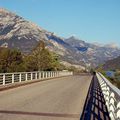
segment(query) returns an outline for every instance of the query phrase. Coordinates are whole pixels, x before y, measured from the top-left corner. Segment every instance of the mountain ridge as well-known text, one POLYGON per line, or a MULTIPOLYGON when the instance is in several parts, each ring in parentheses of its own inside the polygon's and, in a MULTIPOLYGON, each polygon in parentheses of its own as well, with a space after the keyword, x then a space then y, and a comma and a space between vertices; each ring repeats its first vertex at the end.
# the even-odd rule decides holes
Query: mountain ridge
POLYGON ((30 53, 31 51, 37 44, 40 40, 44 40, 45 43, 47 48, 51 51, 56 52, 60 57, 61 62, 66 63, 73 65, 78 65, 78 67, 80 67, 88 65, 92 66, 96 66, 99 64, 103 63, 108 60, 116 57, 120 55, 120 49, 116 48, 112 48, 101 46, 103 47, 100 47, 91 43, 88 43, 82 40, 80 40, 73 36, 69 38, 63 38, 56 35, 52 32, 50 32, 29 21, 27 21, 23 18, 19 16, 14 13, 10 12, 7 10, 2 8, 1 10, 0 8, 0 46, 4 47, 15 48, 19 49, 20 50, 24 53, 30 53))

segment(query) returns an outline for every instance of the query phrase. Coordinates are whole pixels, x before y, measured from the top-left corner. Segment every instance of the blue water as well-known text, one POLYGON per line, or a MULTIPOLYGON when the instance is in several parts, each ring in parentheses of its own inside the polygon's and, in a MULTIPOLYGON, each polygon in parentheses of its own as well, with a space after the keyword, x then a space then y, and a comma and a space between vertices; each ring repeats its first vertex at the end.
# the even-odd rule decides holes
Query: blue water
POLYGON ((106 75, 109 77, 115 77, 115 72, 111 71, 106 71, 106 75))

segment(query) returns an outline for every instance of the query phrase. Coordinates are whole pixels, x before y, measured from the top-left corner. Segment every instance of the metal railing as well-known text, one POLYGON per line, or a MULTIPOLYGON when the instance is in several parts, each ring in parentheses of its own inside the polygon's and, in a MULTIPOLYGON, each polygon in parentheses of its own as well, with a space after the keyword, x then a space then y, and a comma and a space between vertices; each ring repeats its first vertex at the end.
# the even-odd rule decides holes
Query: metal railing
POLYGON ((100 84, 102 92, 103 93, 107 108, 108 109, 109 115, 111 119, 112 120, 120 120, 120 90, 112 84, 100 73, 96 73, 96 75, 100 84))
POLYGON ((65 71, 36 71, 34 72, 22 72, 8 73, 0 73, 0 86, 3 85, 5 85, 19 82, 26 81, 35 80, 39 80, 49 78, 60 77, 64 76, 73 75, 73 72, 65 71))

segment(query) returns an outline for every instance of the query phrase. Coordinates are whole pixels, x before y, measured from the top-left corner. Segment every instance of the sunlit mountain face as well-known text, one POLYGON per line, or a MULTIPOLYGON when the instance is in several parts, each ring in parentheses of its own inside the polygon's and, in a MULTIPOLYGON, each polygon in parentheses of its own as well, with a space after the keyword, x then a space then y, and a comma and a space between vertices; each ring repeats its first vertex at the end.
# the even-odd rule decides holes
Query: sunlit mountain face
POLYGON ((51 51, 55 52, 56 53, 60 56, 61 62, 67 65, 74 65, 81 68, 84 68, 84 66, 96 66, 99 64, 103 63, 108 60, 118 57, 120 54, 120 49, 115 46, 108 45, 104 46, 100 46, 102 45, 88 43, 73 36, 68 38, 63 38, 58 36, 53 33, 48 31, 29 21, 28 21, 21 17, 17 15, 2 8, 1 10, 0 8, 0 46, 3 47, 16 48, 18 49, 22 52, 26 54, 30 53, 31 51, 37 44, 40 40, 44 40, 45 43, 47 48, 51 51))

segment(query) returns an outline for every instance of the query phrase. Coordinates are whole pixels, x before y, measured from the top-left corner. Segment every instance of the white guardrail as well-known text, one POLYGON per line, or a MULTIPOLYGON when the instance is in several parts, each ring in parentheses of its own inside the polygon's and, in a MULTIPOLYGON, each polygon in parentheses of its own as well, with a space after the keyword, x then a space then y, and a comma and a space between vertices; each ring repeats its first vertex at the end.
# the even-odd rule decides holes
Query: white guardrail
POLYGON ((103 93, 106 104, 109 114, 109 115, 111 119, 112 120, 120 120, 120 90, 109 82, 101 73, 96 73, 97 77, 101 87, 102 93, 103 93))
POLYGON ((26 81, 35 80, 39 80, 49 78, 60 77, 64 76, 73 75, 73 72, 65 71, 36 71, 34 72, 22 72, 8 73, 0 73, 0 86, 3 85, 10 84, 18 82, 26 81))

